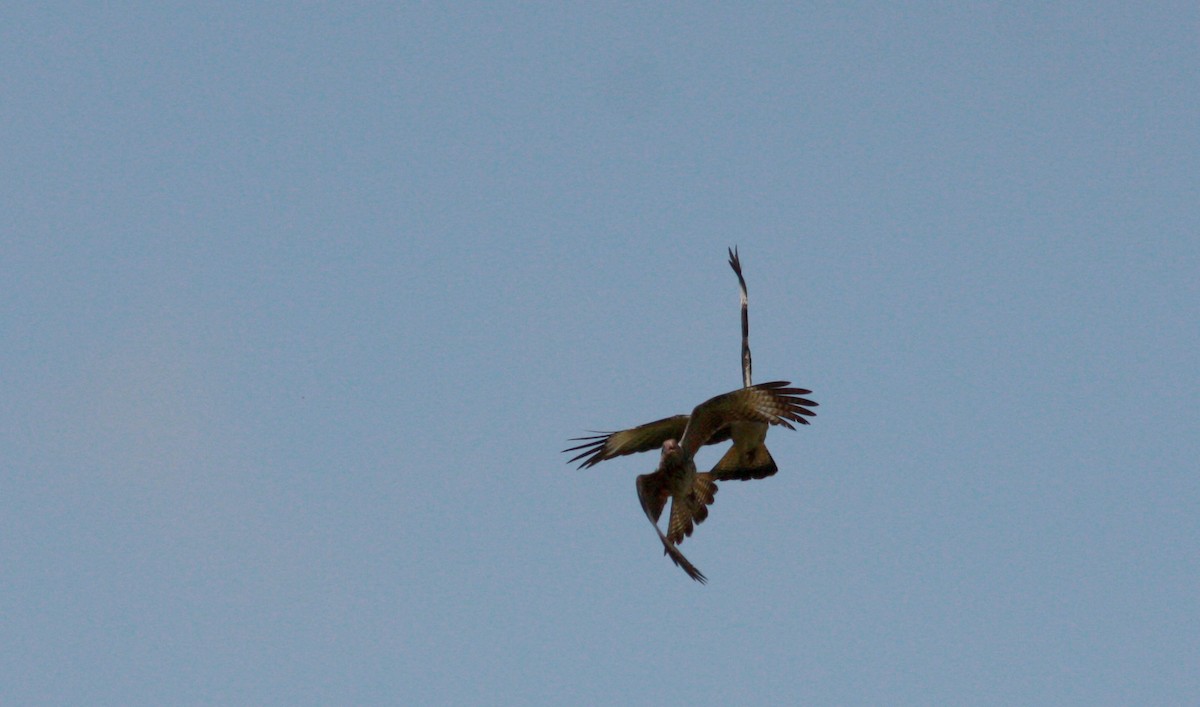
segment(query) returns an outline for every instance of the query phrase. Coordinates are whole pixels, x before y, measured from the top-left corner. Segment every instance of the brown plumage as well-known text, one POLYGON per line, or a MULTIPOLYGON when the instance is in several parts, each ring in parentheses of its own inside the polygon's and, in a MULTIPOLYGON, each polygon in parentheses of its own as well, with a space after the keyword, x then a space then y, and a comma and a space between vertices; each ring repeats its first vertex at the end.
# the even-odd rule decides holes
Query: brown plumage
MULTIPOLYGON (((729 435, 735 442, 711 471, 716 478, 722 480, 746 480, 766 478, 775 474, 779 469, 765 445, 768 426, 758 422, 739 422, 730 426, 729 435)), ((752 358, 749 343, 748 292, 736 247, 729 251, 729 264, 738 278, 742 335, 741 360, 744 387, 752 386, 752 358)))
POLYGON ((816 402, 796 396, 810 394, 810 390, 786 388, 787 383, 752 384, 752 359, 749 344, 748 293, 736 247, 729 250, 729 264, 738 278, 741 310, 741 359, 744 388, 706 401, 689 415, 675 415, 625 430, 599 433, 574 439, 583 443, 562 451, 578 452, 569 462, 581 461, 579 468, 588 468, 610 458, 661 448, 659 469, 637 477, 637 492, 644 512, 654 526, 667 555, 694 580, 705 583, 707 579, 676 547, 708 516, 708 506, 714 501, 718 480, 746 480, 767 478, 779 470, 764 442, 770 424, 781 424, 793 428, 788 420, 809 425, 807 418, 815 415, 816 402), (787 400, 787 414, 779 414, 776 419, 767 414, 738 411, 738 407, 765 391, 770 391, 787 400), (710 472, 696 472, 693 456, 701 446, 720 443, 730 439, 734 442, 710 472), (673 501, 666 535, 657 524, 669 498, 673 501), (737 393, 748 394, 745 398, 730 398, 737 393), (701 412, 702 416, 694 425, 693 420, 701 412))
MULTIPOLYGON (((572 463, 583 459, 578 468, 588 468, 606 460, 620 456, 659 449, 667 439, 681 439, 690 421, 690 415, 676 415, 624 430, 599 433, 572 439, 583 443, 563 450, 563 452, 579 452, 567 462, 572 463)), ((712 470, 720 479, 763 478, 751 475, 756 467, 761 467, 764 462, 774 464, 762 443, 765 438, 766 423, 736 421, 717 430, 701 445, 710 445, 734 439, 734 445, 712 470)), ((817 414, 808 408, 817 407, 818 403, 808 399, 796 398, 798 417, 793 420, 802 424, 810 424, 806 418, 817 414)), ((812 393, 806 389, 788 389, 798 396, 812 393)))
MULTIPOLYGON (((582 461, 579 468, 588 468, 602 461, 620 456, 659 449, 666 439, 680 439, 689 419, 689 415, 675 415, 621 431, 600 433, 574 439, 583 443, 562 451, 579 453, 570 462, 582 461)), ((760 422, 737 421, 717 431, 705 444, 717 444, 732 439, 733 444, 711 470, 714 480, 746 480, 766 478, 775 474, 778 468, 765 444, 768 425, 760 422)), ((742 341, 741 356, 743 383, 746 388, 752 386, 752 361, 748 336, 748 294, 737 250, 732 248, 729 252, 729 264, 739 279, 742 341)), ((806 399, 802 404, 813 408, 818 404, 806 399)), ((805 415, 815 416, 815 412, 806 410, 805 415)), ((808 420, 799 420, 803 424, 808 424, 808 420)), ((805 389, 801 394, 810 394, 805 389)))
POLYGON ((667 555, 696 581, 704 582, 705 578, 676 547, 708 514, 707 506, 713 502, 717 488, 713 473, 697 473, 693 456, 704 445, 735 423, 750 422, 794 428, 792 422, 807 424, 806 416, 815 414, 807 408, 815 403, 799 396, 811 391, 791 387, 789 382, 776 381, 739 389, 712 398, 697 406, 689 416, 676 416, 628 430, 590 438, 590 442, 564 451, 585 450, 571 461, 591 455, 581 466, 590 466, 604 459, 650 449, 656 444, 662 448, 659 466, 653 473, 639 476, 637 480, 639 499, 647 517, 655 527, 667 555), (672 501, 667 534, 663 534, 657 524, 668 499, 672 501))
MULTIPOLYGON (((639 475, 636 480, 638 496, 646 516, 650 519, 663 546, 664 552, 676 565, 680 567, 693 579, 703 584, 707 582, 706 576, 694 566, 663 533, 657 523, 667 501, 672 495, 667 475, 658 473, 639 475)), ((712 502, 711 497, 708 503, 712 502)))

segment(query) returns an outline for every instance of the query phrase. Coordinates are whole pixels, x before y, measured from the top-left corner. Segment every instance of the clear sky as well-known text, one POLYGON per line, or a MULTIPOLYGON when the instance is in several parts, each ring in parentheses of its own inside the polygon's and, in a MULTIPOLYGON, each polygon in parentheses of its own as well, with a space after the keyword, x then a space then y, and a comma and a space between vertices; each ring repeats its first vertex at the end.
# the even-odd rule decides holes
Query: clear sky
POLYGON ((0 450, 0 704, 96 704, 1197 704, 1200 694, 1200 6, 1192 1, 715 4, 9 3, 0 11, 0 450), (673 415, 740 384, 737 282, 725 258, 738 245, 748 281, 756 381, 784 379, 814 390, 820 413, 810 428, 771 431, 777 477, 722 486, 709 519, 681 548, 711 581, 697 585, 667 561, 637 502, 633 478, 654 468, 657 454, 625 457, 582 472, 565 463, 568 437, 673 415))

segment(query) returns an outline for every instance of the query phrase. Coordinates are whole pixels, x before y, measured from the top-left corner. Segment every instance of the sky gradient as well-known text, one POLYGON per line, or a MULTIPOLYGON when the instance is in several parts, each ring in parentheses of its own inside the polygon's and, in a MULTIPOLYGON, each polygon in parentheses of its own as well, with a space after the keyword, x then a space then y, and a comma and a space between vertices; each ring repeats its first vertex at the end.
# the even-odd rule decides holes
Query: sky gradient
POLYGON ((0 11, 0 325, 0 450, 0 704, 1195 704, 1200 702, 1200 324, 1200 5, 1185 3, 972 2, 877 4, 379 4, 10 4, 0 11), (755 381, 792 380, 821 404, 812 426, 769 435, 780 473, 767 481, 722 484, 709 518, 681 548, 711 581, 696 585, 664 557, 635 497, 634 476, 654 469, 657 454, 624 457, 582 472, 566 464, 568 438, 672 415, 740 385, 738 291, 725 249, 738 245, 748 285, 755 381))

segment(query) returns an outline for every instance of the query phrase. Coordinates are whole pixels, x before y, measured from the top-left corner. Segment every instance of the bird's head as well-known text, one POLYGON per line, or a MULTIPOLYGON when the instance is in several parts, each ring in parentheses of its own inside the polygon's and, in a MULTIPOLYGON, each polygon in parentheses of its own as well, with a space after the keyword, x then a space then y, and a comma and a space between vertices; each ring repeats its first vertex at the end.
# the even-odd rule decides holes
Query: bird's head
POLYGON ((662 446, 662 462, 672 461, 676 459, 680 456, 681 449, 677 440, 673 439, 667 439, 662 446))

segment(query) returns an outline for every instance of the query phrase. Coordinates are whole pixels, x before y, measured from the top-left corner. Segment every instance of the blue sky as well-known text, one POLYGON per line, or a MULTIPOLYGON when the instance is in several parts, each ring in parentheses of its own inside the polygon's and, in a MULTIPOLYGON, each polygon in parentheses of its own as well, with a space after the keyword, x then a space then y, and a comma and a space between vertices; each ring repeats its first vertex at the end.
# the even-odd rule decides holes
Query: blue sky
POLYGON ((0 702, 7 704, 1184 704, 1200 702, 1200 436, 1196 432, 1200 340, 1200 12, 1195 3, 977 2, 878 4, 202 4, 13 4, 0 11, 0 293, 3 473, 0 477, 0 702), (740 384, 737 290, 724 250, 739 246, 748 282, 756 381, 793 380, 822 404, 812 427, 770 433, 780 474, 766 481, 723 484, 709 519, 681 548, 711 581, 698 586, 665 559, 635 500, 634 477, 655 467, 655 455, 629 456, 583 472, 565 464, 567 438, 675 414, 740 384))

